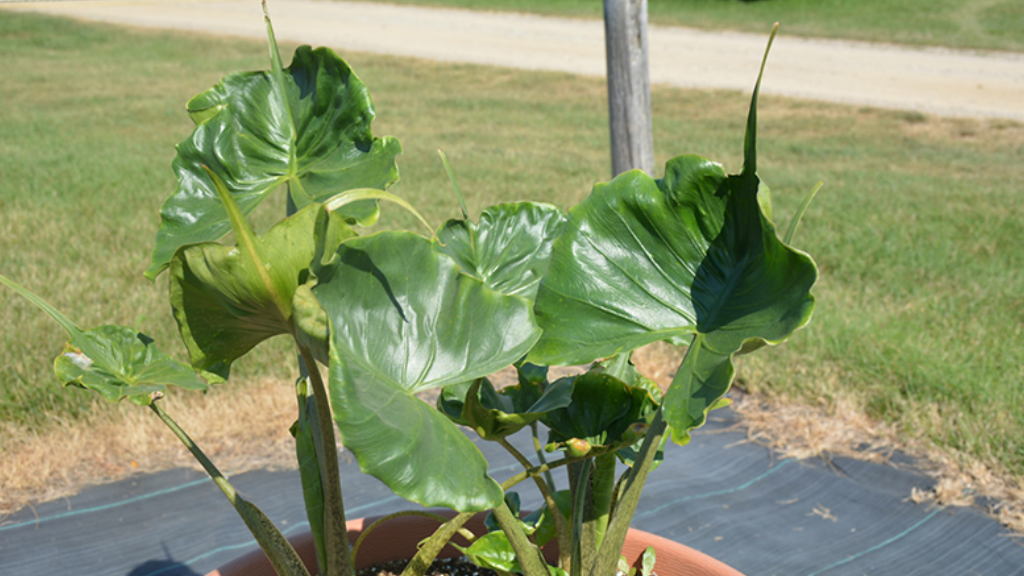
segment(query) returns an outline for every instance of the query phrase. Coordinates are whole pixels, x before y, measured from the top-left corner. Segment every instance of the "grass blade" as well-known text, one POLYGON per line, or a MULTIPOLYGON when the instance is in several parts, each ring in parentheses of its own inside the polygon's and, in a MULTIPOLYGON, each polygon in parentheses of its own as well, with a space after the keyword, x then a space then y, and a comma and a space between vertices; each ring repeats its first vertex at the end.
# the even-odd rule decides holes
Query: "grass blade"
POLYGON ((81 329, 76 326, 73 322, 40 297, 6 277, 0 274, 0 282, 6 285, 17 292, 46 313, 58 323, 73 338, 82 333, 81 329))
POLYGON ((811 191, 806 195, 796 213, 791 220, 783 241, 785 244, 789 245, 804 214, 809 207, 818 192, 822 187, 824 183, 820 180, 811 191))
POLYGON ((457 183, 454 173, 446 156, 443 150, 437 149, 443 165, 457 195, 460 205, 462 215, 464 220, 469 220, 468 210, 462 193, 457 183))

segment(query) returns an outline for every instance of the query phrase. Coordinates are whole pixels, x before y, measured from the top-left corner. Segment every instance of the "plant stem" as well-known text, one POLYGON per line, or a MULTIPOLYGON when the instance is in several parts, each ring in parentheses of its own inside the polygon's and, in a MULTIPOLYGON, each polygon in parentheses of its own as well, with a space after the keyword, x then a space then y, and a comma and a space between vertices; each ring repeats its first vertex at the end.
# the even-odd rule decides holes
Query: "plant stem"
POLYGON ((511 477, 501 484, 502 491, 506 491, 528 478, 546 473, 553 469, 573 463, 583 459, 584 458, 562 458, 562 459, 532 467, 511 477))
MULTIPOLYGON (((542 446, 538 437, 538 431, 537 422, 531 422, 530 426, 531 430, 533 443, 535 451, 541 464, 546 464, 547 461, 543 451, 542 446)), ((545 479, 550 486, 554 486, 555 485, 553 477, 549 470, 544 473, 545 479)))
POLYGON ((338 466, 337 447, 326 389, 311 351, 305 346, 298 347, 309 376, 309 382, 313 391, 319 428, 312 435, 317 458, 320 463, 321 483, 323 488, 325 517, 324 525, 327 565, 325 569, 325 576, 350 576, 355 573, 350 553, 338 466))
POLYGON ((149 407, 180 440, 218 486, 233 505, 267 556, 277 573, 283 576, 310 576, 294 548, 259 508, 242 498, 224 476, 187 434, 157 403, 153 402, 149 407))
POLYGON ((219 470, 183 429, 154 401, 149 407, 179 439, 185 446, 227 497, 233 503, 237 497, 236 491, 219 470))
POLYGON ((616 468, 616 458, 614 454, 606 454, 596 458, 592 484, 593 494, 595 547, 599 548, 602 544, 606 533, 612 509, 616 482, 615 474, 616 468))
POLYGON ((524 576, 548 576, 547 564, 538 548, 530 542, 522 528, 519 520, 512 512, 507 503, 503 500, 500 506, 494 509, 494 515, 516 554, 524 576))
POLYGON ((573 576, 581 576, 583 567, 591 564, 597 552, 595 541, 594 518, 591 477, 593 463, 591 457, 581 461, 570 464, 567 470, 570 483, 570 489, 572 497, 572 553, 569 573, 573 576))
POLYGON ((424 541, 417 552, 402 572, 401 576, 422 576, 442 549, 461 528, 475 513, 468 512, 459 514, 440 526, 431 536, 424 541))
POLYGON ((586 566, 587 572, 590 576, 604 576, 613 573, 625 541, 626 535, 638 504, 639 498, 663 437, 668 427, 662 417, 662 409, 659 407, 648 430, 639 453, 629 473, 622 495, 618 500, 603 543, 598 552, 592 566, 586 566))
MULTIPOLYGON (((551 485, 544 481, 540 474, 531 476, 549 509, 555 527, 559 549, 559 566, 568 567, 571 560, 571 537, 566 522, 555 500, 551 489, 551 485)), ((532 468, 532 463, 504 438, 498 442, 517 459, 524 468, 528 469, 532 468)), ((551 472, 547 472, 548 478, 551 472)))
POLYGON ((315 445, 314 436, 320 432, 315 399, 310 389, 308 374, 300 358, 299 366, 302 376, 296 383, 296 393, 298 404, 298 417, 291 430, 294 438, 304 503, 317 557, 319 573, 324 573, 327 563, 324 530, 325 513, 324 496, 321 473, 321 466, 315 445))

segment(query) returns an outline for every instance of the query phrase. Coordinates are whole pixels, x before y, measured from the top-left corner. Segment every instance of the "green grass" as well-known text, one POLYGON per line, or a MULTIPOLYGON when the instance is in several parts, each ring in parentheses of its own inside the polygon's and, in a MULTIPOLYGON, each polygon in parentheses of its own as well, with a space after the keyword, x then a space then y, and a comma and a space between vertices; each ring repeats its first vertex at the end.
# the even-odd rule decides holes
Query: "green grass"
MULTIPOLYGON (((796 245, 816 256, 822 270, 815 320, 788 344, 744 359, 741 376, 751 388, 813 400, 851 397, 873 415, 897 422, 909 433, 953 446, 1024 475, 1024 294, 1024 205, 1019 198, 1024 185, 1024 126, 1013 122, 938 119, 920 115, 766 97, 761 103, 760 162, 762 177, 772 188, 781 223, 787 222, 805 192, 820 179, 827 183, 798 233, 796 245)), ((180 358, 182 351, 166 302, 164 278, 152 284, 142 278, 158 223, 158 207, 175 187, 170 168, 174 145, 191 132, 183 103, 230 71, 266 67, 263 43, 164 33, 143 33, 28 15, 0 13, 1 72, 0 106, 0 271, 38 292, 84 326, 123 322, 144 330, 180 358)), ((354 54, 348 57, 372 90, 378 107, 377 134, 393 134, 403 142, 402 181, 396 188, 436 224, 459 211, 435 150, 445 148, 473 213, 494 202, 531 198, 569 207, 609 172, 604 84, 598 79, 354 54)), ((0 421, 37 431, 97 407, 83 393, 60 391, 49 368, 63 341, 56 325, 4 289, 0 301, 0 421)), ((738 171, 748 95, 657 88, 652 96, 658 162, 678 153, 701 153, 738 171)), ((269 345, 238 368, 239 380, 257 376, 291 377, 293 362, 282 346, 269 345)), ((383 217, 390 227, 417 226, 403 211, 391 209, 383 217)), ((264 221, 284 210, 279 202, 262 210, 264 221)))
MULTIPOLYGON (((675 25, 716 30, 732 30, 767 33, 775 21, 782 23, 781 33, 789 35, 991 50, 1024 51, 1024 4, 1018 0, 764 0, 756 1, 728 0, 649 0, 649 19, 652 24, 675 25)), ((419 0, 378 0, 383 2, 491 10, 503 10, 572 17, 603 18, 603 3, 598 0, 419 0)))

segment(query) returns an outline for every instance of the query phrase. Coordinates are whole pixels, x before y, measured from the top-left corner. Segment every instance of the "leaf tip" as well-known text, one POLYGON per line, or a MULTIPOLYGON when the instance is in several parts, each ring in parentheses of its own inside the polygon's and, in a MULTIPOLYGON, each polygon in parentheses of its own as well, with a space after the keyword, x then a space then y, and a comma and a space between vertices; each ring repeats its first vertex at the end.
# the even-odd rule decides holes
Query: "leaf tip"
POLYGON ((748 117, 744 149, 744 165, 742 173, 746 176, 753 177, 756 172, 756 140, 757 106, 759 94, 764 72, 771 49, 780 24, 776 22, 770 34, 762 60, 752 96, 748 117))
POLYGON ((164 265, 159 265, 154 263, 144 272, 143 276, 147 279, 155 282, 156 277, 159 275, 166 266, 164 265))

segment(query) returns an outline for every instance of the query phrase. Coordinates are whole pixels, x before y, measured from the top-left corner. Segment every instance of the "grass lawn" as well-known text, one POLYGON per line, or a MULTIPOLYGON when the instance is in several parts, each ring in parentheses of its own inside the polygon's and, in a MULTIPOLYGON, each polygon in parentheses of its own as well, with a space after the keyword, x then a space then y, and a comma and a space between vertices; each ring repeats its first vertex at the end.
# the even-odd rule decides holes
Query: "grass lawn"
MULTIPOLYGON (((792 35, 991 50, 1024 51, 1024 4, 1018 0, 848 0, 649 0, 649 19, 652 24, 675 25, 716 30, 733 30, 766 33, 775 21, 781 22, 781 33, 792 35)), ((485 10, 504 10, 573 17, 603 18, 603 3, 599 0, 370 0, 391 3, 455 7, 485 10)))
MULTIPOLYGON (((815 256, 822 271, 815 321, 781 349, 764 351, 743 361, 740 377, 751 388, 813 402, 849 398, 872 415, 899 423, 909 435, 927 437, 1024 475, 1024 259, 1023 125, 996 120, 946 120, 914 114, 764 97, 761 104, 760 163, 762 177, 772 188, 780 221, 786 222, 805 192, 821 179, 827 184, 807 216, 794 244, 815 256)), ((165 277, 153 284, 143 279, 163 201, 173 190, 173 145, 191 133, 183 103, 230 71, 267 67, 263 43, 166 33, 145 33, 36 16, 0 12, 1 83, 0 106, 0 271, 43 295, 84 327, 108 322, 135 325, 183 359, 167 304, 165 277)), ((578 77, 354 54, 348 58, 373 91, 378 110, 376 133, 398 136, 407 152, 400 158, 403 180, 396 188, 436 224, 459 212, 435 150, 445 148, 473 213, 494 202, 527 198, 569 207, 609 174, 604 81, 578 77)), ((96 407, 84 393, 60 391, 50 367, 64 340, 58 327, 7 289, 0 292, 0 431, 45 430, 54 422, 71 420, 96 407)), ((747 94, 656 89, 652 97, 658 163, 678 153, 700 153, 739 171, 747 94)), ((235 381, 272 376, 290 386, 294 363, 283 348, 270 344, 241 364, 235 381)), ((403 212, 390 209, 383 218, 392 227, 416 226, 403 212)), ((264 208, 265 213, 284 211, 280 203, 264 208)))

